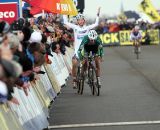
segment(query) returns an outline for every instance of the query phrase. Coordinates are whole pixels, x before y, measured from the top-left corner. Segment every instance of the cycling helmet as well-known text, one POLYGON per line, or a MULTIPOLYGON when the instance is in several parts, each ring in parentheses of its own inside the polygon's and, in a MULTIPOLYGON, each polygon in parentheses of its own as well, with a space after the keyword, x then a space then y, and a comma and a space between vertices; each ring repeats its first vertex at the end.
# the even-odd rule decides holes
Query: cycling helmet
POLYGON ((141 29, 140 28, 137 24, 134 29, 137 30, 141 29))
POLYGON ((76 17, 77 20, 84 19, 84 15, 82 14, 78 14, 76 17))
POLYGON ((89 39, 93 40, 97 39, 98 35, 96 31, 94 30, 90 30, 88 33, 88 35, 89 39))

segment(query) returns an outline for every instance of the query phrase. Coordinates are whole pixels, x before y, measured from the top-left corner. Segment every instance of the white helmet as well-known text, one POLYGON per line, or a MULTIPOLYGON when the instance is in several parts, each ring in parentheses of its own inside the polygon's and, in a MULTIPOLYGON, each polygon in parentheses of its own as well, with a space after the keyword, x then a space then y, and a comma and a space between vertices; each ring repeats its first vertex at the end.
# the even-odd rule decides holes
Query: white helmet
POLYGON ((76 17, 77 20, 84 19, 84 15, 82 14, 78 14, 76 17))
POLYGON ((137 30, 141 29, 140 28, 137 24, 134 29, 137 30))
POLYGON ((97 39, 98 35, 96 31, 94 30, 90 30, 88 33, 88 35, 89 39, 93 40, 97 39))

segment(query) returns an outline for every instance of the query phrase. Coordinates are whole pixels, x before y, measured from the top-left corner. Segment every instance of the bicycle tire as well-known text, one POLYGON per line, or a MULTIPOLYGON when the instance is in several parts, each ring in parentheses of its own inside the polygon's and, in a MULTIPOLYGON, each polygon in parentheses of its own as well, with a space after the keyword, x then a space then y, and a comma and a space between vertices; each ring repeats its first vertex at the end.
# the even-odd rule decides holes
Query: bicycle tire
POLYGON ((88 72, 88 84, 91 90, 92 95, 94 95, 94 90, 92 82, 92 70, 89 65, 88 72))
POLYGON ((139 49, 138 45, 135 45, 135 50, 136 58, 138 61, 139 57, 139 49))
POLYGON ((80 67, 78 67, 76 79, 77 92, 78 94, 80 91, 80 67))
POLYGON ((83 94, 84 86, 84 79, 85 81, 84 76, 84 71, 82 69, 80 73, 79 86, 79 94, 83 95, 81 94, 83 94))
POLYGON ((137 57, 136 57, 138 61, 139 57, 139 52, 137 52, 137 57))
POLYGON ((96 75, 96 71, 95 67, 93 67, 93 71, 95 75, 94 90, 96 94, 96 96, 100 96, 100 88, 98 84, 98 80, 96 75))
POLYGON ((98 96, 100 95, 100 89, 98 85, 98 80, 96 76, 96 71, 95 67, 92 66, 92 84, 91 82, 92 86, 92 95, 95 95, 95 93, 97 97, 98 96))

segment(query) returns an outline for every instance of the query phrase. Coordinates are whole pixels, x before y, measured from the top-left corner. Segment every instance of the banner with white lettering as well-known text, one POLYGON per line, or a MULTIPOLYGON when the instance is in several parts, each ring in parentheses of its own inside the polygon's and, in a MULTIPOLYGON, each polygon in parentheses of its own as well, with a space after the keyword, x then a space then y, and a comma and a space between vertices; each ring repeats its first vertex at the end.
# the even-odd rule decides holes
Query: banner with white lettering
POLYGON ((61 14, 72 15, 74 16, 78 14, 76 13, 78 13, 76 8, 75 5, 72 0, 42 0, 40 4, 40 8, 46 10, 44 11, 48 11, 54 13, 61 14))
POLYGON ((6 22, 12 23, 13 21, 18 19, 18 8, 17 3, 13 2, 8 2, 10 3, 0 3, 0 19, 3 20, 8 21, 6 22))

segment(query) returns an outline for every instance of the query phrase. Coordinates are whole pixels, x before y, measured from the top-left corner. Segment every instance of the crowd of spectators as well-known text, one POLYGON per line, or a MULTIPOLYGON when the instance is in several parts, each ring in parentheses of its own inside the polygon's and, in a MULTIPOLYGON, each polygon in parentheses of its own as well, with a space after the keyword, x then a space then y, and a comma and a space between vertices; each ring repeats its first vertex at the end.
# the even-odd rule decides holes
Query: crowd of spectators
POLYGON ((52 51, 58 54, 60 53, 65 55, 66 47, 72 47, 73 39, 73 35, 72 30, 67 29, 60 21, 59 15, 54 14, 49 14, 45 16, 47 17, 42 17, 25 19, 21 18, 14 22, 10 25, 5 21, 0 20, 0 103, 4 103, 8 102, 8 101, 18 105, 19 101, 11 95, 14 93, 14 87, 21 89, 23 89, 27 97, 30 85, 29 84, 30 81, 34 81, 33 82, 39 78, 38 74, 43 74, 46 72, 41 71, 41 66, 44 64, 51 64, 51 60, 47 57, 52 56, 52 51))
POLYGON ((136 26, 134 25, 139 25, 140 29, 143 30, 155 29, 159 29, 160 31, 160 23, 156 23, 152 24, 148 22, 142 20, 137 22, 137 21, 132 22, 128 22, 127 20, 122 22, 121 20, 120 22, 116 20, 101 20, 101 21, 97 29, 97 31, 99 34, 106 33, 111 33, 120 31, 125 30, 131 30, 136 26))

